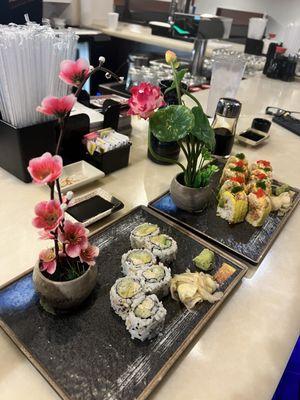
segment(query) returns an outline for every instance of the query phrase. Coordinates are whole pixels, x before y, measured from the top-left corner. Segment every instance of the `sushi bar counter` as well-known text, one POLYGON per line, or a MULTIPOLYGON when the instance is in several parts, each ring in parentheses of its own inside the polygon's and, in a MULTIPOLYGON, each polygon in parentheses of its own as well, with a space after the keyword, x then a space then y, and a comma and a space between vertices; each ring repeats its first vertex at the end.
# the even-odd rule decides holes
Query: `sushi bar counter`
MULTIPOLYGON (((146 398, 158 400, 206 399, 211 400, 260 400, 271 399, 299 334, 300 318, 300 250, 300 207, 296 208, 272 246, 268 246, 258 265, 244 264, 246 260, 235 259, 215 245, 213 252, 206 249, 203 240, 177 226, 174 222, 154 210, 153 201, 168 190, 172 179, 177 172, 177 166, 164 166, 153 163, 147 157, 147 122, 132 118, 130 166, 114 172, 80 189, 78 193, 84 196, 93 189, 109 192, 124 205, 123 209, 90 226, 92 244, 100 248, 99 261, 98 290, 104 289, 111 297, 101 296, 94 300, 74 323, 73 317, 61 318, 34 310, 28 275, 7 288, 15 288, 14 296, 7 290, 6 300, 19 306, 6 312, 7 303, 0 298, 0 307, 8 325, 18 335, 26 325, 34 337, 26 334, 23 348, 11 331, 6 331, 13 340, 0 330, 0 399, 41 399, 45 400, 76 399, 142 400, 146 398), (209 268, 214 258, 220 265, 211 275, 182 271, 182 264, 194 264, 202 269, 209 268), (185 297, 183 288, 188 283, 194 285, 194 279, 202 283, 201 292, 195 294, 192 305, 185 297), (128 313, 120 299, 121 293, 136 290, 131 299, 136 308, 128 313), (151 267, 135 273, 137 257, 151 267), (156 341, 147 341, 159 331, 165 318, 167 327, 156 341), (188 310, 204 298, 206 305, 191 314, 188 310), (97 391, 97 381, 105 380, 101 394, 97 391), (153 253, 162 263, 153 266, 153 253), (58 335, 63 323, 67 336, 58 335), (173 270, 168 267, 178 255, 173 270), (108 366, 99 374, 98 365, 108 366), (152 281, 162 275, 160 285, 152 281), (140 236, 151 233, 143 243, 140 236), (150 315, 155 309, 155 323, 150 315), (50 340, 39 340, 46 334, 50 340), (56 366, 55 359, 61 360, 60 366, 56 366), (61 339, 54 343, 54 334, 61 339), (167 287, 171 283, 171 297, 167 287), (135 346, 137 339, 144 341, 135 346), (74 343, 76 335, 81 339, 74 343), (73 355, 71 363, 68 353, 73 355)), ((34 265, 37 253, 42 249, 43 243, 36 240, 36 231, 30 223, 35 202, 44 200, 47 189, 37 185, 25 184, 0 168, 0 183, 3 188, 0 215, 4 229, 0 233, 1 253, 0 286, 12 281, 34 265)), ((243 105, 236 132, 247 129, 255 117, 266 118, 265 107, 272 106, 292 111, 300 102, 299 82, 288 83, 257 76, 242 82, 237 97, 243 105)), ((273 123, 271 128, 269 141, 258 147, 246 147, 235 142, 233 153, 245 153, 250 164, 257 160, 271 160, 274 179, 300 189, 300 137, 273 123)), ((209 91, 204 91, 196 95, 205 109, 209 91)), ((252 243, 253 249, 258 252, 260 243, 252 243)))

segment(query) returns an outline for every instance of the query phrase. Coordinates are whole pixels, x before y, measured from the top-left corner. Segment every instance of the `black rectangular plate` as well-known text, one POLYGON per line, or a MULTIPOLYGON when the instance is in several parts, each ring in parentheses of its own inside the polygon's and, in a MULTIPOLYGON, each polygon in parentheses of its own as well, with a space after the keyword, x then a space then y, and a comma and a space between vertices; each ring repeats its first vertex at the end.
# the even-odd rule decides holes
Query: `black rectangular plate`
MULTIPOLYGON (((198 235, 218 246, 221 246, 224 250, 229 251, 235 256, 239 257, 251 264, 258 265, 263 259, 272 245, 276 238, 298 204, 300 197, 299 189, 290 187, 295 193, 293 200, 292 206, 284 216, 279 216, 275 213, 271 213, 266 220, 262 227, 256 228, 246 222, 231 225, 226 221, 216 215, 217 204, 216 197, 218 183, 219 179, 215 179, 213 183, 214 193, 211 203, 202 213, 190 213, 176 207, 172 199, 169 191, 164 193, 149 203, 149 207, 159 212, 198 235)), ((274 184, 281 185, 281 183, 274 181, 274 184)), ((216 178, 220 177, 221 172, 219 172, 216 178)))
POLYGON ((76 313, 61 315, 52 315, 45 312, 41 307, 33 286, 31 272, 26 274, 3 287, 0 291, 0 325, 60 395, 63 399, 74 400, 122 400, 145 399, 175 361, 246 273, 247 267, 230 257, 208 245, 202 240, 150 209, 143 207, 138 207, 91 237, 91 241, 101 249, 97 263, 99 270, 97 286, 90 298, 76 313), (216 253, 216 266, 212 274, 226 261, 235 267, 236 271, 220 288, 224 293, 224 297, 214 305, 204 301, 195 311, 190 312, 179 303, 174 301, 168 296, 162 301, 167 310, 166 323, 162 334, 151 341, 142 342, 131 340, 122 320, 110 308, 109 291, 117 278, 121 276, 120 260, 122 254, 128 251, 130 247, 129 236, 134 227, 146 221, 160 225, 161 231, 173 236, 179 245, 177 259, 172 266, 172 273, 182 273, 187 268, 194 270, 192 259, 205 247, 211 247, 216 253))

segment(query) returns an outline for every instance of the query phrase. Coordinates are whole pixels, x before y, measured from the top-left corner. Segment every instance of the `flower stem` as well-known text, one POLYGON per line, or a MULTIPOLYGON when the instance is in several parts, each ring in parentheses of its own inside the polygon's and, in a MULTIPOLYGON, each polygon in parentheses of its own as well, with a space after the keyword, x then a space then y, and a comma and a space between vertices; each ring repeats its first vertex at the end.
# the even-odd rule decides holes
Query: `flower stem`
MULTIPOLYGON (((100 65, 92 69, 82 82, 80 84, 77 89, 75 93, 75 97, 78 98, 79 95, 82 90, 83 87, 89 78, 94 74, 99 71, 110 74, 112 77, 118 81, 119 81, 123 80, 111 71, 105 68, 104 68, 101 63, 100 65)), ((71 111, 66 114, 60 120, 59 118, 60 132, 58 142, 56 148, 55 155, 59 154, 61 143, 64 133, 65 128, 67 121, 70 117, 71 111)))

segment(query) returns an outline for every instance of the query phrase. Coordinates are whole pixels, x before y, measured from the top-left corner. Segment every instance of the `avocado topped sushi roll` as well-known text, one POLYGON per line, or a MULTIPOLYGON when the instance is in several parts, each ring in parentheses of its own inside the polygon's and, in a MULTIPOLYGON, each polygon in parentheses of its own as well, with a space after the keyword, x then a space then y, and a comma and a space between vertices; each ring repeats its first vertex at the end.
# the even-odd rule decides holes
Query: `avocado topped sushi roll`
POLYGON ((221 194, 218 204, 217 209, 217 215, 226 220, 231 224, 238 223, 244 221, 246 215, 248 210, 248 201, 247 196, 242 186, 238 187, 231 188, 231 191, 226 191, 221 194))
POLYGON ((156 259, 150 250, 146 249, 133 249, 124 254, 121 259, 122 271, 124 275, 136 275, 138 271, 141 271, 152 266, 152 265, 156 263, 156 259))
POLYGON ((177 244, 175 240, 171 237, 165 234, 158 234, 160 235, 153 236, 148 239, 146 243, 146 247, 152 252, 154 256, 158 258, 161 262, 165 263, 169 263, 176 259, 177 248, 177 244))
POLYGON ((147 294, 155 294, 159 298, 161 298, 168 295, 171 277, 171 273, 170 269, 165 266, 161 263, 157 264, 159 265, 154 265, 141 272, 139 276, 143 279, 144 285, 144 292, 147 294))
POLYGON ((141 248, 145 247, 145 243, 148 238, 152 236, 157 235, 160 233, 159 227, 157 225, 149 223, 143 223, 135 228, 131 233, 130 238, 130 240, 132 248, 141 248))
POLYGON ((111 306, 118 316, 119 315, 124 321, 129 311, 130 307, 134 300, 143 295, 143 285, 142 281, 137 278, 128 277, 124 277, 117 280, 110 290, 110 298, 111 306))
POLYGON ((263 189, 259 188, 256 192, 253 192, 248 195, 249 205, 249 211, 246 217, 246 221, 255 227, 262 226, 264 222, 270 213, 271 211, 271 202, 270 198, 266 194, 263 189))
POLYGON ((135 300, 132 304, 129 312, 125 322, 126 328, 129 332, 132 339, 138 339, 142 341, 153 338, 159 334, 163 327, 166 315, 166 310, 158 299, 156 295, 145 295, 135 300))

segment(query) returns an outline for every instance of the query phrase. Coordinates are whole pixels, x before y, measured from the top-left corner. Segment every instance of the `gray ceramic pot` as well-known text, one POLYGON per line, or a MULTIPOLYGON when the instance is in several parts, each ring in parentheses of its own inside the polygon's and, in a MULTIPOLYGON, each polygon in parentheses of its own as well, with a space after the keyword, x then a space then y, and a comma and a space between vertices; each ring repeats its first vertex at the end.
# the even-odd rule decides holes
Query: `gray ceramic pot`
POLYGON ((90 295, 96 284, 97 280, 97 266, 92 266, 80 277, 70 281, 60 282, 52 281, 46 278, 41 272, 37 262, 33 271, 33 281, 40 298, 55 309, 66 310, 76 307, 86 299, 90 295))
POLYGON ((180 177, 182 177, 182 173, 181 173, 174 177, 171 183, 170 190, 171 195, 172 199, 177 207, 186 211, 191 212, 199 212, 206 208, 208 204, 211 199, 212 194, 212 190, 211 185, 201 188, 193 188, 187 187, 180 183, 180 177))

